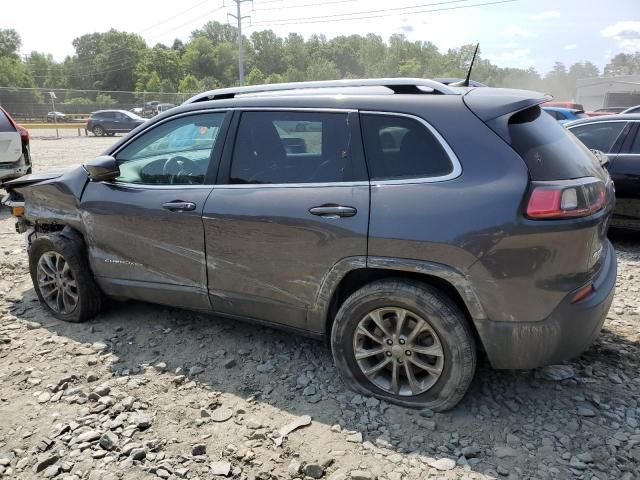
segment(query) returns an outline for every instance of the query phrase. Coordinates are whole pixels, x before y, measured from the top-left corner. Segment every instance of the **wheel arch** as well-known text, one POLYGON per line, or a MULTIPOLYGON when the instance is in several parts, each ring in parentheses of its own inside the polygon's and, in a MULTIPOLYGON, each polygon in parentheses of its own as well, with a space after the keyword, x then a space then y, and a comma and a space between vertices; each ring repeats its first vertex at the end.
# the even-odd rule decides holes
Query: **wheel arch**
POLYGON ((461 309, 469 321, 477 341, 481 345, 476 323, 487 318, 482 306, 473 289, 464 274, 453 268, 439 263, 398 258, 382 257, 349 257, 338 262, 324 278, 314 309, 310 312, 308 329, 312 332, 317 332, 329 339, 335 315, 342 304, 353 292, 374 281, 388 278, 411 279, 431 285, 447 294, 461 309))

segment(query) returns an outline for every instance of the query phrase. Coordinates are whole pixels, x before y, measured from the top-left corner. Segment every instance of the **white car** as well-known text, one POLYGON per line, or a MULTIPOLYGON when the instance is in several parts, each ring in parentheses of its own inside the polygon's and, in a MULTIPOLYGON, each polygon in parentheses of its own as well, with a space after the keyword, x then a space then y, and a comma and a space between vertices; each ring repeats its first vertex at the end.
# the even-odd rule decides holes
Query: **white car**
POLYGON ((29 135, 26 129, 16 124, 10 116, 0 106, 0 184, 4 181, 22 176, 31 172, 31 164, 29 152, 29 135))
POLYGON ((640 105, 638 105, 626 109, 619 113, 621 113, 621 114, 640 113, 640 105))

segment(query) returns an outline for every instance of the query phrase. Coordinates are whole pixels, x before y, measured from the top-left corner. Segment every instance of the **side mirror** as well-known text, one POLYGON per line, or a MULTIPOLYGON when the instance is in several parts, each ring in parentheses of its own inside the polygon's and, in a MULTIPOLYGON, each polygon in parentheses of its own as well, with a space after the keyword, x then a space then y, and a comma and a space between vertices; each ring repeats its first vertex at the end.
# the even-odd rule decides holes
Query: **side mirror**
POLYGON ((120 175, 119 167, 115 158, 108 155, 102 155, 85 164, 84 167, 88 174, 91 181, 101 181, 112 180, 116 178, 120 175))

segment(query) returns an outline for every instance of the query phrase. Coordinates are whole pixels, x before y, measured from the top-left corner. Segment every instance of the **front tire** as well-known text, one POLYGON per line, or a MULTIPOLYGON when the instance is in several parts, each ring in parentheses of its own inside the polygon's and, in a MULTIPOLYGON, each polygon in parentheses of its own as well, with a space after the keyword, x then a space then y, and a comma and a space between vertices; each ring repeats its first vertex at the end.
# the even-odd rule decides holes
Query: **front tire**
POLYGON ((83 246, 79 241, 60 234, 54 234, 49 236, 43 236, 36 239, 29 248, 29 262, 30 272, 36 294, 44 307, 57 318, 70 322, 83 322, 95 316, 100 312, 102 304, 102 293, 93 280, 89 266, 84 254, 83 246))
POLYGON ((421 282, 400 280, 380 280, 365 286, 351 295, 339 309, 332 328, 331 345, 335 363, 340 374, 347 384, 360 393, 371 395, 389 402, 405 406, 443 411, 453 408, 462 400, 474 376, 476 364, 476 347, 472 332, 464 314, 450 298, 439 290, 421 282))
POLYGON ((92 131, 94 134, 94 135, 99 137, 104 136, 106 132, 104 128, 102 126, 98 125, 98 126, 93 127, 92 131))

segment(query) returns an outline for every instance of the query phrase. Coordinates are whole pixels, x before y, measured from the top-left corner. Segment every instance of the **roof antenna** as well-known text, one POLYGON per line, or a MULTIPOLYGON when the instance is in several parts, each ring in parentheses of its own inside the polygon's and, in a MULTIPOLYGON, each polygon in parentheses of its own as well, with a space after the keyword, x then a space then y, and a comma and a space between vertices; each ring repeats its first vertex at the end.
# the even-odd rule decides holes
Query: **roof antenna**
POLYGON ((475 61, 479 46, 479 43, 477 43, 467 74, 465 80, 450 84, 450 86, 461 87, 469 87, 470 85, 470 78, 472 69, 475 61))

